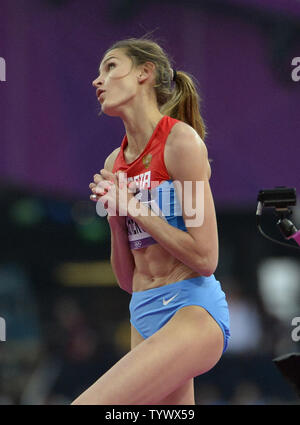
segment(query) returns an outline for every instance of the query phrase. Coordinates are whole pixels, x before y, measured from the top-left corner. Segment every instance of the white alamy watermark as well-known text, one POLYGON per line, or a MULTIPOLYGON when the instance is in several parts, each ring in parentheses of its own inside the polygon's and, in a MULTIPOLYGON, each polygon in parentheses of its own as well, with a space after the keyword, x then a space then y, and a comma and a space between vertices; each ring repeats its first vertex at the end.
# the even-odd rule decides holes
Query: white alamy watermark
POLYGON ((0 57, 0 81, 4 82, 5 80, 6 82, 6 63, 4 58, 2 57, 0 57))
POLYGON ((4 318, 0 317, 0 342, 2 341, 6 341, 6 323, 4 318))
POLYGON ((294 317, 291 322, 291 325, 295 327, 294 328, 291 333, 291 337, 294 342, 299 342, 300 340, 300 317, 294 317))
POLYGON ((291 74, 292 79, 295 83, 296 82, 300 81, 300 57, 294 57, 292 60, 291 65, 295 67, 292 71, 291 74))
POLYGON ((108 214, 112 216, 125 216, 130 215, 131 217, 138 216, 158 216, 162 217, 175 216, 182 216, 182 205, 185 216, 185 224, 189 227, 197 227, 202 225, 204 221, 204 181, 184 181, 183 186, 180 181, 173 181, 171 185, 165 185, 163 189, 158 182, 152 181, 151 184, 154 189, 140 189, 134 191, 126 185, 123 187, 119 185, 118 189, 118 200, 119 210, 117 213, 116 204, 116 190, 115 185, 111 185, 109 191, 112 195, 110 199, 105 199, 102 197, 97 201, 96 210, 98 215, 104 217, 108 214), (146 205, 149 208, 139 208, 137 205, 137 199, 142 204, 146 205), (128 193, 136 193, 128 202, 128 193))

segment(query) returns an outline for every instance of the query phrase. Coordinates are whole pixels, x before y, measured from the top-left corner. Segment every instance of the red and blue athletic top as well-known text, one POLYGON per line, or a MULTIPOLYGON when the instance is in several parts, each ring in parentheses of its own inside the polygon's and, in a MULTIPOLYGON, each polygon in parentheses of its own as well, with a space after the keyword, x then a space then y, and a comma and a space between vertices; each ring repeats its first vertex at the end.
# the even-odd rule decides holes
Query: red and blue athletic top
MULTIPOLYGON (((148 204, 153 210, 157 214, 166 220, 169 224, 182 230, 187 231, 182 217, 181 204, 178 199, 172 180, 169 175, 164 160, 164 149, 167 138, 172 128, 179 120, 167 116, 163 116, 157 125, 150 139, 142 152, 133 162, 129 163, 125 161, 124 151, 128 143, 127 134, 123 138, 119 152, 115 160, 112 172, 121 171, 127 174, 127 181, 135 181, 138 183, 139 191, 135 196, 142 202, 148 204)), ((135 222, 133 218, 127 216, 126 221, 129 244, 131 249, 137 249, 146 247, 157 242, 150 234, 145 231, 135 222)))

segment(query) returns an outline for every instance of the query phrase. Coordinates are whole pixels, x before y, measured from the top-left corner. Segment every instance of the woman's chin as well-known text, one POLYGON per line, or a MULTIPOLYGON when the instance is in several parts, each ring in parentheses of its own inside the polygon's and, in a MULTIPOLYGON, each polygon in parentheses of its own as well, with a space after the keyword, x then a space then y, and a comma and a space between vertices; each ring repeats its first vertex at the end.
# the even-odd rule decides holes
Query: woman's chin
POLYGON ((119 114, 117 108, 111 106, 105 105, 105 101, 102 105, 101 109, 103 113, 109 116, 119 116, 119 114))

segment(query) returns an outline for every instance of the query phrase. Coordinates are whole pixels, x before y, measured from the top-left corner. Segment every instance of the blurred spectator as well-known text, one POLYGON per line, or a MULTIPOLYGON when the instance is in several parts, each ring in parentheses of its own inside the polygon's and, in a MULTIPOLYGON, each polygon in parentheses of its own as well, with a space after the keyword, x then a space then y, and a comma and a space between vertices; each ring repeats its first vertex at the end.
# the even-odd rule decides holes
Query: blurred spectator
POLYGON ((290 318, 299 315, 300 295, 300 267, 298 259, 295 259, 287 257, 269 257, 260 262, 257 269, 258 281, 258 289, 266 310, 270 314, 276 317, 284 323, 290 322, 290 318))
POLYGON ((261 390, 257 384, 251 381, 242 380, 236 387, 232 397, 228 404, 266 404, 261 390))
POLYGON ((300 268, 299 261, 292 258, 283 257, 269 257, 261 261, 257 269, 258 281, 258 294, 261 298, 262 304, 265 311, 266 323, 268 332, 267 336, 271 345, 270 347, 273 355, 278 356, 289 351, 298 351, 297 344, 293 341, 291 336, 292 326, 291 322, 294 317, 299 316, 300 294, 300 268))
POLYGON ((227 404, 225 400, 223 398, 220 389, 217 385, 213 383, 209 384, 210 383, 202 384, 196 384, 195 382, 195 401, 196 405, 214 405, 227 404))
POLYGON ((68 360, 75 362, 80 362, 92 357, 96 350, 98 342, 98 336, 89 327, 87 323, 87 318, 74 299, 65 297, 67 298, 58 299, 54 306, 54 319, 56 319, 55 324, 56 329, 52 329, 55 335, 59 336, 58 345, 61 346, 62 352, 61 354, 68 360))
POLYGON ((65 297, 54 300, 53 311, 53 318, 46 331, 49 337, 49 348, 45 346, 45 351, 41 357, 38 367, 34 371, 22 395, 21 404, 69 404, 80 393, 100 377, 116 360, 114 347, 108 346, 104 341, 100 341, 101 336, 89 326, 88 321, 92 318, 82 310, 76 300, 70 297, 65 297))
POLYGON ((262 321, 257 307, 253 301, 242 292, 242 283, 236 280, 232 277, 226 277, 226 279, 222 279, 226 287, 227 301, 229 306, 230 318, 230 326, 231 336, 227 350, 227 353, 241 354, 246 353, 253 352, 259 348, 263 332, 262 327, 262 321))

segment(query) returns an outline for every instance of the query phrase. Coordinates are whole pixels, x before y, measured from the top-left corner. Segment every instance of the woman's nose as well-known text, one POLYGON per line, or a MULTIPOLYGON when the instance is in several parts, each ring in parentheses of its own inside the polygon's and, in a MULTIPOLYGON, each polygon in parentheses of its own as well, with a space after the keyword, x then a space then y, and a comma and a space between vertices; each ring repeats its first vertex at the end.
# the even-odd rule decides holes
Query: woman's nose
POLYGON ((92 84, 95 88, 99 86, 100 85, 102 85, 102 81, 100 77, 100 76, 96 78, 92 83, 92 84))

